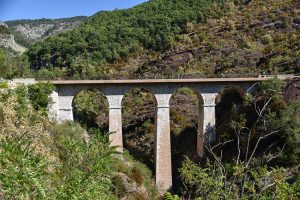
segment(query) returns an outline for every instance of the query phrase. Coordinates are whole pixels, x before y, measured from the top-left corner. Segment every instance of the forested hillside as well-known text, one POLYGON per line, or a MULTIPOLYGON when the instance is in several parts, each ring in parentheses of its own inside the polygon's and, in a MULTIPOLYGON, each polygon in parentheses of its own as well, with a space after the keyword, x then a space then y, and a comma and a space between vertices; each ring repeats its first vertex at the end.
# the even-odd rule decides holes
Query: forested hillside
POLYGON ((273 73, 299 73, 299 67, 299 20, 300 4, 295 0, 269 0, 265 1, 257 0, 244 2, 232 1, 200 0, 153 0, 130 9, 110 12, 100 12, 90 18, 78 28, 49 38, 36 44, 29 49, 28 54, 31 70, 42 70, 39 74, 40 78, 91 79, 142 78, 200 77, 227 76, 252 76, 262 72, 273 73))
POLYGON ((164 54, 154 59, 147 62, 139 69, 135 72, 133 77, 141 77, 153 78, 159 74, 163 77, 172 77, 172 76, 192 78, 193 77, 209 77, 216 76, 220 77, 245 76, 255 76, 260 73, 278 74, 279 73, 300 73, 300 5, 299 1, 291 0, 254 0, 243 6, 241 6, 231 3, 226 4, 227 14, 219 19, 208 19, 206 23, 200 24, 189 23, 187 33, 183 34, 177 36, 173 48, 164 54))
POLYGON ((186 32, 188 22, 198 23, 205 22, 205 18, 219 16, 223 11, 216 9, 212 9, 217 5, 219 1, 211 0, 153 0, 143 4, 127 10, 118 10, 111 12, 100 12, 88 20, 78 28, 72 31, 63 33, 57 36, 51 37, 31 47, 28 54, 32 69, 37 70, 44 68, 50 69, 54 67, 65 68, 67 77, 84 78, 81 76, 90 77, 99 76, 106 73, 102 66, 108 63, 126 62, 129 57, 136 56, 145 51, 149 53, 154 52, 160 53, 172 47, 176 35, 186 32))

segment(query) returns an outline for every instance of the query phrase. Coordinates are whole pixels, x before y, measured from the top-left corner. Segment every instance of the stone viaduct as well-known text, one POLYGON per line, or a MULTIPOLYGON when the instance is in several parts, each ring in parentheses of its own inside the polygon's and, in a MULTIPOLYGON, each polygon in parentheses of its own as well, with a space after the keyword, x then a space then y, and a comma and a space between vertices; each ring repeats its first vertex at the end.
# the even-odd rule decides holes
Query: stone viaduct
POLYGON ((135 88, 142 88, 147 90, 153 94, 156 100, 156 108, 155 125, 156 129, 155 138, 155 163, 156 183, 164 192, 172 187, 171 145, 170 138, 170 99, 173 93, 180 88, 185 87, 192 89, 198 96, 200 104, 199 109, 198 135, 197 144, 197 153, 202 158, 204 151, 204 144, 215 139, 216 135, 215 128, 215 100, 218 94, 226 87, 237 86, 245 91, 251 89, 254 84, 267 79, 262 77, 259 78, 228 78, 196 79, 164 79, 142 80, 106 80, 50 81, 57 88, 51 95, 53 102, 49 111, 50 117, 58 122, 69 121, 73 121, 73 110, 72 106, 74 97, 80 92, 84 90, 95 89, 101 91, 106 97, 109 103, 109 130, 110 134, 109 138, 112 146, 117 146, 119 151, 123 152, 122 125, 122 98, 126 93, 135 88))

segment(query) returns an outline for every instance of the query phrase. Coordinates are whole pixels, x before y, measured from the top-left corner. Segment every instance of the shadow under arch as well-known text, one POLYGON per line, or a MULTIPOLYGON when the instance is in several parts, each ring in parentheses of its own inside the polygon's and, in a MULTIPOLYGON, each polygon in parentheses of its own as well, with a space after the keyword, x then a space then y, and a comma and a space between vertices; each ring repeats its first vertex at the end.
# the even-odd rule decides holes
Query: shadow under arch
POLYGON ((143 88, 136 87, 131 89, 126 92, 122 100, 122 124, 123 140, 124 148, 137 160, 143 163, 152 171, 153 175, 155 174, 155 164, 154 149, 155 127, 155 120, 157 103, 156 99, 154 95, 150 90, 143 88))
POLYGON ((80 123, 83 127, 87 129, 87 130, 98 129, 103 133, 108 133, 108 119, 109 109, 108 111, 109 106, 108 101, 106 97, 103 92, 98 89, 92 88, 88 88, 77 92, 74 96, 72 103, 74 121, 80 123))
POLYGON ((179 169, 182 165, 186 157, 195 162, 199 162, 198 150, 199 146, 199 135, 203 130, 203 99, 201 94, 192 88, 186 87, 181 87, 176 90, 172 95, 170 99, 170 110, 171 140, 172 162, 172 166, 173 190, 179 192, 183 185, 179 176, 179 169))
MULTIPOLYGON (((233 119, 237 110, 235 109, 241 109, 243 108, 244 98, 246 94, 246 91, 242 88, 238 86, 227 86, 221 91, 219 93, 216 98, 215 105, 216 103, 216 129, 217 141, 215 142, 219 142, 222 143, 231 139, 235 138, 235 134, 231 128, 230 123, 233 119)), ((233 143, 229 143, 224 146, 223 147, 223 151, 224 159, 226 159, 226 157, 230 158, 236 151, 236 145, 233 143)))

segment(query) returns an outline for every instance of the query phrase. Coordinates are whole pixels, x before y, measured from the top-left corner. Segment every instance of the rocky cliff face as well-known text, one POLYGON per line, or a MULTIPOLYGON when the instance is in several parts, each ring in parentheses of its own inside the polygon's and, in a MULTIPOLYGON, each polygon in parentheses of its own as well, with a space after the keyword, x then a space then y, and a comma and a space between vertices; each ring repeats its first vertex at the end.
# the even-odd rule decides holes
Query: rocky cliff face
POLYGON ((60 33, 67 30, 71 30, 80 25, 86 18, 87 17, 72 17, 74 18, 58 19, 53 20, 51 19, 27 20, 22 20, 10 21, 6 22, 6 23, 11 31, 15 36, 18 43, 28 47, 29 46, 33 43, 37 41, 52 35, 55 34, 60 33))
POLYGON ((9 21, 4 23, 0 21, 0 47, 5 48, 10 48, 18 52, 22 53, 26 51, 26 47, 28 47, 35 42, 45 38, 54 34, 60 33, 64 31, 71 30, 80 25, 87 17, 72 17, 74 18, 58 19, 53 20, 51 19, 27 20, 21 20, 9 21))
POLYGON ((10 48, 17 52, 23 53, 25 50, 26 52, 26 48, 20 45, 15 42, 14 35, 10 33, 10 32, 7 25, 4 23, 0 22, 0 47, 5 48, 10 48))

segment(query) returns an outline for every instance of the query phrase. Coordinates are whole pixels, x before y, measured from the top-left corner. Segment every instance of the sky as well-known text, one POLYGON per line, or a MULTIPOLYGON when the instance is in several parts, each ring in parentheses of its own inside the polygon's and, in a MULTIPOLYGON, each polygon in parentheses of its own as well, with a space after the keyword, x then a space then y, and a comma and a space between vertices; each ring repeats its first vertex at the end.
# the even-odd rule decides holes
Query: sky
POLYGON ((20 19, 29 19, 52 18, 50 19, 63 18, 77 16, 90 16, 94 14, 99 11, 105 10, 105 11, 109 10, 129 8, 141 3, 148 1, 146 0, 0 0, 0 21, 4 21, 20 19))

